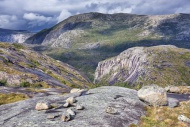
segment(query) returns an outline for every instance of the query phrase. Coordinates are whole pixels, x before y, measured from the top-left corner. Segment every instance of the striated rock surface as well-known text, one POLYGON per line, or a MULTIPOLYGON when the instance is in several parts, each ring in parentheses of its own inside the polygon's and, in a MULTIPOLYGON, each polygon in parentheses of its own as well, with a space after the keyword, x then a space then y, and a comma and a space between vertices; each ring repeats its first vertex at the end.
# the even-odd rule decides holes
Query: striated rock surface
POLYGON ((55 108, 45 111, 46 112, 40 111, 40 112, 35 110, 35 104, 39 101, 43 99, 47 100, 51 103, 62 103, 69 97, 75 95, 69 94, 65 96, 60 96, 56 95, 39 98, 38 97, 31 99, 10 104, 0 106, 0 126, 6 127, 15 126, 23 127, 40 126, 49 126, 58 127, 63 126, 67 127, 71 126, 76 127, 126 127, 133 123, 137 124, 141 116, 145 114, 144 108, 145 104, 138 99, 137 95, 137 91, 130 89, 120 87, 110 86, 104 86, 106 87, 101 87, 89 90, 89 94, 81 96, 75 96, 77 100, 81 105, 85 106, 85 110, 77 110, 75 118, 68 122, 63 122, 71 119, 65 115, 62 116, 62 114, 66 114, 67 109, 59 107, 60 108, 55 108), (106 107, 112 107, 117 110, 117 113, 113 115, 105 112, 106 107), (58 116, 52 120, 47 118, 50 115, 54 115, 58 116))
POLYGON ((158 86, 154 85, 149 85, 151 86, 145 86, 141 88, 138 92, 138 95, 139 99, 140 99, 145 102, 149 104, 149 105, 156 106, 162 106, 167 105, 168 101, 167 95, 165 89, 162 88, 158 86))
POLYGON ((96 67, 94 83, 99 83, 116 84, 125 82, 126 84, 131 85, 136 85, 136 86, 140 85, 156 84, 160 86, 176 85, 177 86, 184 84, 182 85, 190 85, 190 79, 188 78, 190 75, 190 70, 189 66, 186 65, 187 61, 190 61, 190 50, 174 47, 176 46, 168 45, 159 45, 161 46, 145 47, 137 47, 131 48, 126 50, 116 57, 110 58, 101 62, 99 62, 97 69, 96 67))

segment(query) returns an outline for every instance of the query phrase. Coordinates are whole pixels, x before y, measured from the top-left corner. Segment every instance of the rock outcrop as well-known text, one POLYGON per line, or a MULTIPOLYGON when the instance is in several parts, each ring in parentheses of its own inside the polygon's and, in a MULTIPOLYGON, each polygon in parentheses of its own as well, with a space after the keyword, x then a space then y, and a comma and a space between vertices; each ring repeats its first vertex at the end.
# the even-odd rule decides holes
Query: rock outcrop
POLYGON ((149 105, 156 106, 162 106, 167 105, 168 101, 167 95, 165 89, 162 88, 158 86, 154 85, 149 85, 151 86, 145 86, 141 88, 138 92, 138 97, 143 101, 149 104, 149 105))
POLYGON ((136 86, 138 85, 143 86, 141 85, 156 84, 165 87, 169 85, 174 85, 179 86, 183 84, 184 85, 190 85, 190 80, 188 77, 190 76, 189 71, 190 73, 190 68, 186 65, 187 61, 190 61, 190 50, 174 47, 176 46, 168 45, 159 45, 161 46, 145 47, 136 47, 128 49, 117 56, 112 58, 110 58, 101 62, 99 62, 97 69, 96 67, 94 83, 101 83, 105 84, 105 83, 113 85, 113 84, 117 84, 126 82, 126 84, 136 86))
POLYGON ((8 42, 21 43, 26 42, 24 41, 36 33, 32 33, 28 31, 20 30, 15 30, 1 29, 0 27, 0 42, 8 42))
POLYGON ((139 122, 141 116, 145 115, 145 111, 144 108, 145 104, 138 99, 136 90, 129 89, 120 87, 108 86, 104 86, 106 87, 101 87, 93 89, 90 89, 87 95, 80 96, 75 93, 71 94, 68 94, 64 96, 60 96, 56 95, 44 97, 43 98, 39 97, 34 98, 10 104, 0 106, 0 126, 6 127, 15 126, 23 127, 40 126, 51 126, 58 127, 62 126, 87 127, 126 127, 133 123, 136 124, 139 122), (75 110, 76 115, 73 119, 70 115, 66 115, 67 109, 62 107, 54 108, 45 111, 35 111, 35 104, 41 100, 44 99, 51 103, 63 104, 65 100, 73 95, 75 97, 78 103, 85 106, 85 110, 75 110), (118 111, 116 114, 110 114, 105 112, 107 107, 111 107, 118 111), (53 118, 49 119, 50 115, 57 116, 53 118), (70 122, 63 122, 68 121, 70 122))

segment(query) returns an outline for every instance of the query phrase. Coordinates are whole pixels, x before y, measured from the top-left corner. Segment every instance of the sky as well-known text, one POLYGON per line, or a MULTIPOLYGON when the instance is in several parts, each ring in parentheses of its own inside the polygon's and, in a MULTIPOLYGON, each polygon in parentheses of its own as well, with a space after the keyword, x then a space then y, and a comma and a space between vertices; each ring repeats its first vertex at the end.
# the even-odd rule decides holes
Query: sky
POLYGON ((111 14, 116 13, 130 13, 134 14, 157 15, 169 14, 180 13, 190 13, 190 0, 0 0, 0 28, 20 30, 38 31, 43 29, 48 28, 62 21, 70 16, 83 13, 94 12, 107 13, 111 14))

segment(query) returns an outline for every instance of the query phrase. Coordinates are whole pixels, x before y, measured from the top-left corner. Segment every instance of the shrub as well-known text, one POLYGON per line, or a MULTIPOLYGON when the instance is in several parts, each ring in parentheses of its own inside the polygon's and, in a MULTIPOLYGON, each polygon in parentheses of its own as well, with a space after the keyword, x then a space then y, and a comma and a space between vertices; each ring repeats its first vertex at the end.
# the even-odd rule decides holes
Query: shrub
POLYGON ((5 79, 1 80, 0 81, 0 86, 6 86, 7 84, 7 80, 5 79))
POLYGON ((21 82, 20 85, 20 87, 30 87, 30 83, 28 82, 21 82))

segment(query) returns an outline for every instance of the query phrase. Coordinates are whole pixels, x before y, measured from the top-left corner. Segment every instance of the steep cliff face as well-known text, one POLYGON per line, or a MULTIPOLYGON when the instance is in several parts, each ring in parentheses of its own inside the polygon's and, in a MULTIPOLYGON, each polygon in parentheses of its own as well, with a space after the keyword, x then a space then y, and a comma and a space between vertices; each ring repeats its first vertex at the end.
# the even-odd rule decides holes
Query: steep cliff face
POLYGON ((190 67, 188 63, 189 63, 190 59, 190 50, 174 47, 176 46, 166 45, 160 45, 162 46, 144 47, 139 47, 131 48, 123 52, 119 55, 115 57, 106 60, 99 63, 95 73, 95 78, 94 82, 97 83, 101 83, 99 82, 113 84, 126 82, 132 85, 147 85, 151 83, 153 83, 157 84, 161 86, 174 85, 190 85, 190 78, 189 80, 190 72, 190 67))
POLYGON ((146 60, 147 54, 144 52, 143 47, 135 47, 137 48, 132 48, 127 50, 123 52, 119 55, 117 57, 111 58, 102 62, 99 62, 98 66, 95 73, 95 82, 99 82, 107 77, 109 79, 108 82, 111 84, 113 84, 119 81, 130 82, 132 83, 137 80, 138 76, 142 74, 144 71, 144 65, 146 62, 146 60), (108 77, 106 76, 110 76, 108 77))
POLYGON ((68 89, 72 87, 87 87, 90 85, 89 81, 85 78, 77 71, 71 66, 67 64, 55 60, 45 55, 40 54, 34 51, 30 50, 23 46, 19 44, 12 44, 0 43, 0 86, 13 87, 18 87, 47 88, 64 88, 68 89))
POLYGON ((17 30, 14 30, 0 29, 0 41, 3 42, 10 42, 23 43, 25 40, 33 35, 35 34, 27 31, 25 31, 19 30, 21 31, 17 30))

